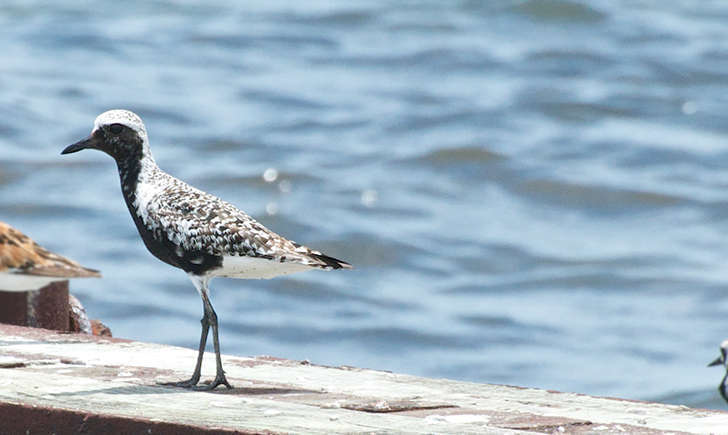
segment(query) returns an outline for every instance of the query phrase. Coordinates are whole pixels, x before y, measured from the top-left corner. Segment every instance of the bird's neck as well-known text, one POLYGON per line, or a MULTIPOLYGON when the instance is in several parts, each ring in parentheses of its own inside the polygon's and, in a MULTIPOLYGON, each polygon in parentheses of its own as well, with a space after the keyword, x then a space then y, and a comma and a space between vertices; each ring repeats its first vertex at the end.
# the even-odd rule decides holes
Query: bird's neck
POLYGON ((147 239, 146 229, 149 227, 147 207, 158 191, 164 188, 159 181, 164 178, 164 173, 159 169, 151 155, 140 158, 134 159, 117 160, 117 164, 119 172, 123 197, 130 212, 139 231, 146 243, 147 239))
POLYGON ((160 171, 150 152, 138 155, 130 156, 126 158, 116 160, 122 189, 125 199, 133 201, 135 193, 139 184, 148 182, 154 179, 157 172, 160 171))
POLYGON ((159 230, 159 224, 150 216, 150 211, 154 209, 152 202, 166 187, 165 183, 170 177, 157 166, 150 153, 147 157, 139 159, 117 161, 121 181, 122 193, 131 216, 144 243, 151 253, 161 260, 175 267, 180 267, 172 253, 169 243, 159 230))

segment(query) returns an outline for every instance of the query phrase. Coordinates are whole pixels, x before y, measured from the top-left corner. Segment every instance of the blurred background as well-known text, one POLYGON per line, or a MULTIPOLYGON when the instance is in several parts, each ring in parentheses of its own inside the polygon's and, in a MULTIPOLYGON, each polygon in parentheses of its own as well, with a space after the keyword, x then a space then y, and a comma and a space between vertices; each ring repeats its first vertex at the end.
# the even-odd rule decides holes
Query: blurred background
POLYGON ((116 166, 108 156, 92 151, 61 157, 60 150, 88 134, 97 114, 112 108, 129 108, 144 117, 157 163, 169 173, 235 204, 276 232, 354 264, 355 271, 301 274, 269 281, 215 280, 212 299, 220 318, 222 351, 240 355, 266 354, 330 365, 344 364, 435 377, 534 387, 724 409, 716 390, 723 372, 705 367, 728 336, 728 93, 728 6, 724 2, 530 1, 257 1, 131 1, 120 4, 8 0, 0 6, 0 217, 47 247, 103 271, 104 279, 76 281, 70 285, 92 317, 105 321, 116 336, 197 348, 201 302, 185 274, 156 260, 145 250, 121 197, 116 166))

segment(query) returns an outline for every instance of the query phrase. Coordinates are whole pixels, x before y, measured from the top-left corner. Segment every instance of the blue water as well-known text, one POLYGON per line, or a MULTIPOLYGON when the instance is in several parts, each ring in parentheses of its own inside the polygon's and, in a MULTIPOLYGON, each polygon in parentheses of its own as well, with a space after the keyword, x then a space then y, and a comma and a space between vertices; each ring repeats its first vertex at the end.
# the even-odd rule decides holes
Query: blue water
POLYGON ((60 157, 63 147, 89 134, 95 115, 110 108, 131 108, 145 119, 156 161, 168 172, 241 207, 276 232, 355 264, 354 272, 306 273, 268 281, 214 280, 213 301, 220 318, 223 352, 244 355, 268 354, 330 365, 348 364, 427 376, 545 388, 724 409, 715 389, 723 373, 705 367, 728 334, 728 30, 728 5, 722 2, 530 1, 312 2, 152 1, 132 1, 117 5, 72 1, 55 4, 14 0, 0 6, 0 216, 47 247, 103 271, 104 279, 72 282, 72 289, 93 316, 107 322, 115 336, 196 348, 202 303, 184 274, 154 259, 143 247, 121 197, 115 166, 108 156, 90 151, 60 157))

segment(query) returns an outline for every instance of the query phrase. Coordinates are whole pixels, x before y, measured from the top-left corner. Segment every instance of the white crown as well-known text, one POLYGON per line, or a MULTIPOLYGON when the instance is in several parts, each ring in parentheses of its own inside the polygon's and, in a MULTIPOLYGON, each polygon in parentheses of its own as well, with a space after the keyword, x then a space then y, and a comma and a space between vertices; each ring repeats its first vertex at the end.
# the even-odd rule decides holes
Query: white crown
POLYGON ((145 127, 140 117, 134 113, 127 110, 116 109, 107 111, 101 114, 95 119, 94 126, 94 131, 103 126, 117 123, 128 127, 135 131, 146 143, 147 141, 147 135, 145 127))

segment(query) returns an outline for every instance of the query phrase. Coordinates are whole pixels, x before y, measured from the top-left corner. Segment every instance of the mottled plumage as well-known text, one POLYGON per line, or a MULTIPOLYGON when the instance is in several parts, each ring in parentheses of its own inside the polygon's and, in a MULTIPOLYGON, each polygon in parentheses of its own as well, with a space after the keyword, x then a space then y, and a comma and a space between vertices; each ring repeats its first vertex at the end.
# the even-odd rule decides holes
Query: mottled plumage
POLYGON ((71 278, 94 277, 100 277, 99 271, 86 268, 74 261, 46 250, 24 234, 6 223, 0 222, 0 291, 24 291, 35 290, 55 281, 65 280, 71 278))
POLYGON ((111 110, 97 116, 91 135, 86 139, 64 149, 63 155, 89 148, 101 150, 113 157, 117 163, 124 199, 145 245, 153 255, 161 260, 186 272, 201 295, 205 309, 197 366, 192 378, 177 385, 192 387, 199 381, 201 363, 209 325, 212 326, 217 360, 217 377, 207 388, 214 388, 221 383, 228 386, 220 361, 217 333, 217 318, 209 299, 208 281, 217 276, 236 278, 266 278, 313 269, 331 269, 352 268, 349 264, 286 239, 271 231, 231 204, 193 187, 161 170, 156 164, 150 150, 146 129, 141 119, 134 113, 124 110, 111 110))
MULTIPOLYGON (((175 248, 175 254, 180 257, 189 252, 196 252, 216 256, 244 256, 272 260, 276 262, 300 264, 313 268, 327 269, 345 267, 346 263, 336 260, 286 239, 271 231, 231 204, 191 186, 165 173, 155 166, 141 171, 135 199, 131 203, 146 228, 153 232, 155 240, 172 243, 175 248)), ((227 276, 223 270, 212 274, 227 276)))

